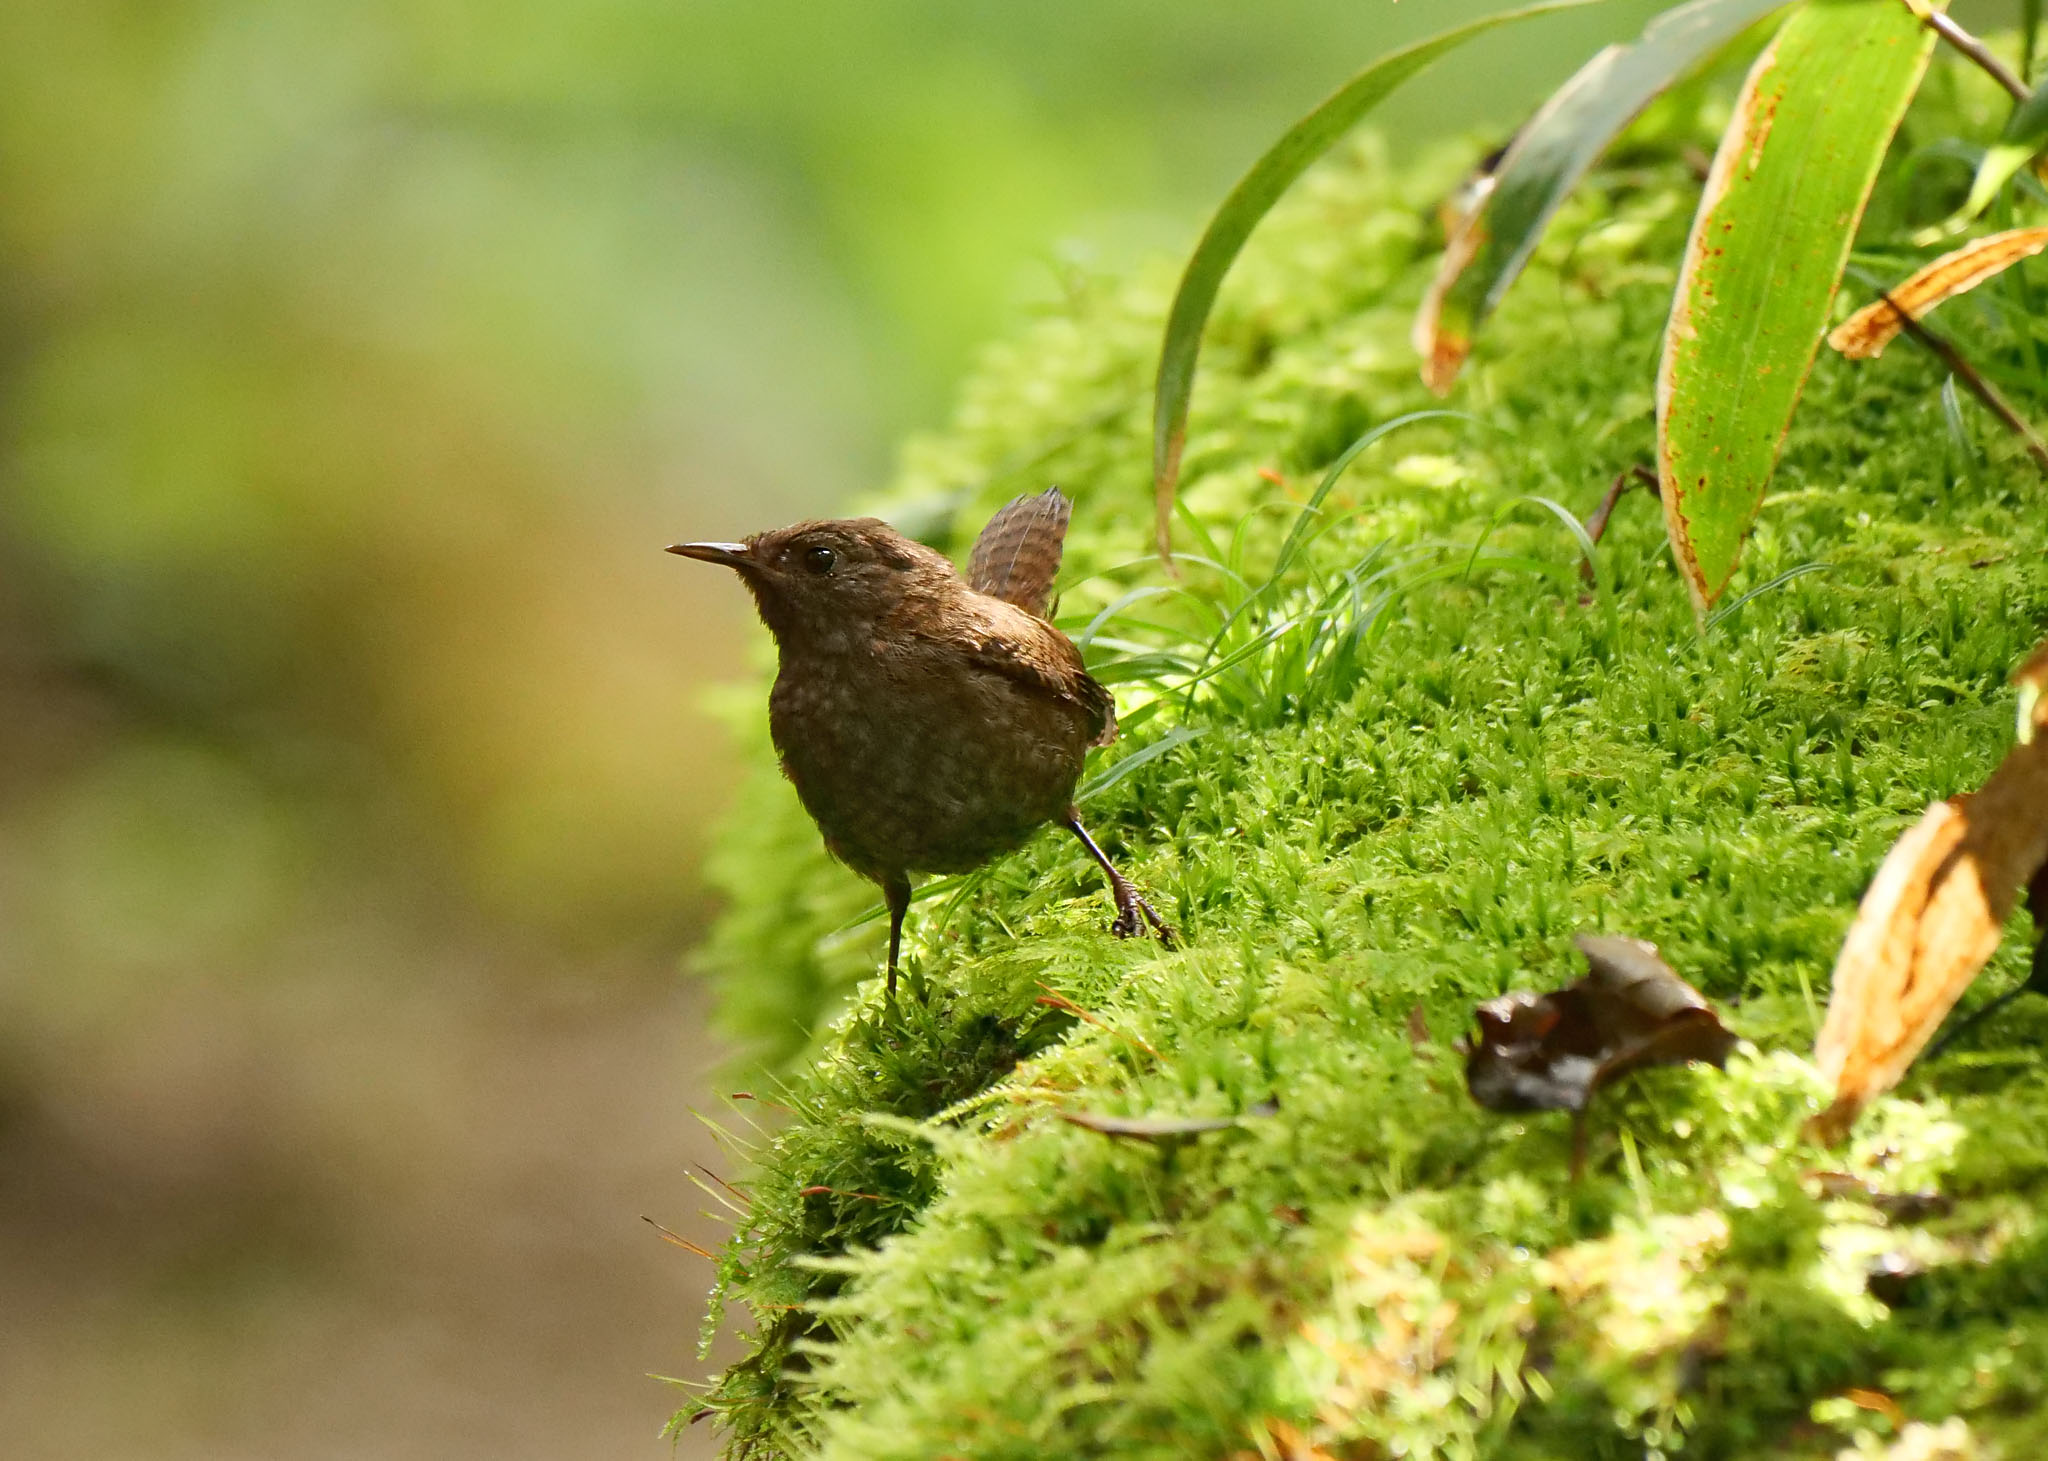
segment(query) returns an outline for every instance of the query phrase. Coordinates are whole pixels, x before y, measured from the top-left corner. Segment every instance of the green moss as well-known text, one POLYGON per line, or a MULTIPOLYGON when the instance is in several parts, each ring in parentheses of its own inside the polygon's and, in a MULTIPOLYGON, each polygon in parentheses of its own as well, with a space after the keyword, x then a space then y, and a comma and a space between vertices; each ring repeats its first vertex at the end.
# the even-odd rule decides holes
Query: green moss
MULTIPOLYGON (((1311 615, 1188 696, 1151 656, 1196 654, 1234 592, 1220 571, 1190 562, 1184 589, 1126 604, 1091 644, 1131 727, 1104 765, 1195 730, 1088 802, 1090 822, 1185 935, 1177 951, 1108 939, 1106 899, 1079 851, 1053 834, 916 906, 902 1014, 882 1010, 872 893, 832 866, 763 752, 718 870, 733 906, 710 953, 734 1025, 783 1060, 785 1117, 756 1150, 749 1211, 722 1260, 723 1293, 753 1311, 755 1351, 708 1398, 738 1454, 883 1458, 1270 1454, 1296 1434, 1339 1456, 1823 1456, 1894 1421, 1839 1398, 1852 1388, 1888 1393, 1906 1417, 1953 1416, 2029 1455, 2047 1432, 2048 1298, 2035 1205, 2048 1182, 2048 1010, 2025 1004, 1872 1112, 1846 1160, 1801 1144, 1823 1092, 1805 1060, 1836 947, 1865 881, 1907 818, 1984 777, 2011 738, 2010 668, 2048 628, 2048 517, 2040 484, 1999 438, 1957 442, 1925 359, 1821 360, 1736 590, 1771 585, 1702 634, 1669 563, 1654 502, 1627 498, 1601 551, 1601 591, 1581 592, 1572 541, 1533 494, 1583 512, 1651 446, 1651 364, 1692 194, 1669 137, 1592 180, 1482 343, 1453 418, 1406 425, 1363 454, 1330 499, 1335 512, 1257 625, 1311 615), (1451 1048, 1481 998, 1571 980, 1575 929, 1649 937, 1756 1048, 1723 1071, 1650 1071, 1597 1105, 1578 1183, 1565 1117, 1500 1118, 1473 1107, 1451 1048), (1235 1114, 1272 1097, 1278 1116, 1165 1148, 1114 1142, 1058 1120, 1054 1110, 1235 1114), (1844 1164, 1885 1191, 1942 1188, 1953 1208, 1914 1225, 1816 1192, 1810 1169, 1844 1164), (1881 1303, 1865 1280, 1881 1255, 1911 1260, 1881 1303), (798 1057, 796 1034, 852 995, 798 1057)), ((1370 140, 1307 179, 1226 288, 1196 394, 1185 497, 1206 553, 1260 582, 1315 474, 1364 429, 1426 405, 1404 337, 1435 246, 1422 222, 1460 156, 1391 166, 1370 140)), ((891 501, 964 536, 1009 494, 1056 480, 1078 500, 1061 619, 1077 635, 1129 588, 1149 583, 1148 379, 1172 272, 1165 265, 1135 280, 1078 282, 1067 304, 984 357, 947 432, 912 443, 891 501)), ((1972 350, 2019 358, 1997 321, 1973 325, 1972 350)), ((2013 939, 1983 981, 1993 991, 2022 977, 2013 939)))

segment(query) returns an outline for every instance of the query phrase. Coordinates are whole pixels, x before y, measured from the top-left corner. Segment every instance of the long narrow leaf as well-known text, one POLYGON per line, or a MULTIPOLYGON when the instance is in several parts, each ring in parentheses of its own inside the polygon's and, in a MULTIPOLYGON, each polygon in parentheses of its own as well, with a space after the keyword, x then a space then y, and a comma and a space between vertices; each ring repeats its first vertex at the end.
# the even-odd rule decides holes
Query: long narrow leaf
POLYGON ((1673 553, 1702 615, 1732 578, 1824 329, 1830 307, 1883 155, 1923 75, 1935 38, 1909 7, 1888 0, 1809 0, 1794 11, 1750 70, 1713 163, 1687 245, 1665 339, 1657 386, 1660 487, 1673 553))
POLYGON ((1636 43, 1605 47, 1544 103, 1511 143, 1492 175, 1492 189, 1447 243, 1442 264, 1417 316, 1414 339, 1426 384, 1439 395, 1447 394, 1469 352, 1476 329, 1498 304, 1528 262, 1552 216, 1597 157, 1651 101, 1766 14, 1783 7, 1788 0, 1691 0, 1654 18, 1636 43))
POLYGON ((1156 382, 1154 414, 1155 537, 1161 558, 1171 561, 1170 523, 1201 336, 1222 281, 1247 239, 1276 201, 1308 167, 1399 85, 1457 46, 1497 26, 1592 3, 1598 0, 1548 0, 1541 4, 1482 17, 1387 55, 1363 70, 1295 124, 1242 177, 1213 216, 1186 267, 1168 316, 1156 382))
POLYGON ((1207 727, 1182 726, 1171 731, 1159 740, 1120 760, 1090 780, 1075 796, 1076 804, 1084 803, 1112 787, 1139 769, 1182 745, 1207 733, 1207 727))
POLYGON ((2048 145, 2048 82, 2041 82, 2005 121, 2005 128, 1976 163, 1976 176, 1970 179, 1970 195, 1951 217, 1913 235, 1913 242, 1924 247, 1958 235, 1999 196, 1999 190, 2048 145))
POLYGON ((1969 290, 2048 247, 2048 227, 2014 229, 1980 238, 1935 260, 1887 291, 1887 296, 1861 308, 1827 336, 1829 346, 1851 358, 1876 358, 1906 325, 1901 312, 1917 321, 1943 302, 1969 290))

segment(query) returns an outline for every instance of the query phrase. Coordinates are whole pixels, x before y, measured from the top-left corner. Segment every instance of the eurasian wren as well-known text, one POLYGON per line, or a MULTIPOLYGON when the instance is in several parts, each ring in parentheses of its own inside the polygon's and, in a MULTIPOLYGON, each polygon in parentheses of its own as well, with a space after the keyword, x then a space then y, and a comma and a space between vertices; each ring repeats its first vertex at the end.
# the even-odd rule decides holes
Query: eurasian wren
POLYGON ((1114 740, 1117 722, 1111 693, 1087 674, 1075 645, 1044 617, 1071 509, 1057 489, 1011 501, 988 523, 975 545, 965 581, 946 557, 872 518, 803 522, 737 543, 683 543, 667 550, 738 571, 778 645, 780 666, 769 701, 771 735, 783 767, 834 856, 881 887, 891 916, 887 987, 893 997, 911 872, 965 872, 1019 846, 1044 823, 1057 821, 1076 835, 1107 876, 1118 913, 1111 931, 1131 938, 1147 924, 1168 942, 1172 933, 1083 828, 1071 801, 1088 749, 1114 740))

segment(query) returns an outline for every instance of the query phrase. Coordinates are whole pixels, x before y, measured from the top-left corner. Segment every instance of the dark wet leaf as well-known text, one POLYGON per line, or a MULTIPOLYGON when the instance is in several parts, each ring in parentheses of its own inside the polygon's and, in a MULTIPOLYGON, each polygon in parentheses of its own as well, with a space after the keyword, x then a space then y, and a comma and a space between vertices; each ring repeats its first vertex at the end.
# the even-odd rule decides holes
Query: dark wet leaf
POLYGON ((1237 1116, 1204 1118, 1130 1117, 1074 1111, 1061 1111, 1059 1116, 1070 1123, 1104 1135, 1154 1141, 1196 1135, 1233 1128, 1249 1120, 1268 1118, 1278 1114, 1277 1100, 1266 1100, 1237 1116))
POLYGON ((1647 1065, 1702 1061, 1722 1065, 1737 1042, 1705 1000, 1664 963, 1653 944, 1625 937, 1581 935, 1575 941, 1591 967, 1586 977, 1568 988, 1544 994, 1517 991, 1477 1007, 1478 1037, 1466 1048, 1468 1089, 1478 1104, 1501 1111, 1556 1109, 1583 1111, 1598 1089, 1626 1072, 1647 1065))
POLYGON ((1875 1209, 1889 1221, 1910 1224, 1948 1215, 1953 1209, 1953 1200, 1938 1192, 1924 1191, 1893 1193, 1879 1190, 1866 1181, 1850 1173, 1833 1171, 1814 1171, 1807 1174, 1823 1200, 1841 1200, 1863 1203, 1875 1209))

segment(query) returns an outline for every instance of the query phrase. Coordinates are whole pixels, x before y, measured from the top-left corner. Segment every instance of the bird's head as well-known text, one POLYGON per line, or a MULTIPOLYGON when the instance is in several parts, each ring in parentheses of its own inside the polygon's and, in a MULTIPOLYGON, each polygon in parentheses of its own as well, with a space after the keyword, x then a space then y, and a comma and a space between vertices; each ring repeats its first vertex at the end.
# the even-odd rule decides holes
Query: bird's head
POLYGON ((871 639, 875 626, 914 596, 941 591, 958 577, 949 559, 905 536, 876 518, 803 522, 732 543, 706 542, 672 544, 667 551, 735 569, 753 594, 763 621, 783 646, 831 650, 871 639))

